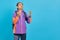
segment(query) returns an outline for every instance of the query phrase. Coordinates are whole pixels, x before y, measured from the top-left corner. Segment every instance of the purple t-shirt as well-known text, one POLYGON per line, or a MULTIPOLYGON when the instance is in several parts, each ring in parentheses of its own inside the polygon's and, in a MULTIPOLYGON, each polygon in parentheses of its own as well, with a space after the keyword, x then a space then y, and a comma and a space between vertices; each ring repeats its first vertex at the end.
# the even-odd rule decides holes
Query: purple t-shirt
MULTIPOLYGON (((20 17, 19 15, 19 20, 17 21, 15 30, 15 32, 13 28, 14 34, 22 34, 26 33, 26 25, 25 21, 27 21, 29 24, 30 22, 29 18, 24 11, 22 11, 20 17)), ((15 18, 17 14, 15 13, 17 12, 16 10, 13 16, 13 18, 15 18)))

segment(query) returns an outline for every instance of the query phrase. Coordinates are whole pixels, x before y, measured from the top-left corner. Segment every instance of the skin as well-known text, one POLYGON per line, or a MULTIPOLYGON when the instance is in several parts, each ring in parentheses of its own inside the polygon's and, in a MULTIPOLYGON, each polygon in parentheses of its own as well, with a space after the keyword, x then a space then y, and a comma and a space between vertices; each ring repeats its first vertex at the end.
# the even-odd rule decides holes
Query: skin
POLYGON ((22 3, 19 3, 17 7, 19 10, 23 10, 23 6, 22 3))

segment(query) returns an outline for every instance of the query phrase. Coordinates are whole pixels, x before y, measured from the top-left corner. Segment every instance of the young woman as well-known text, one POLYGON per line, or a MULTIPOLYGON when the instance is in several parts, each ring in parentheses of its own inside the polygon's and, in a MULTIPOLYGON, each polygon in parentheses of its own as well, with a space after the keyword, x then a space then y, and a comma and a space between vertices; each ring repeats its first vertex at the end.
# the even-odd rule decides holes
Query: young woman
POLYGON ((16 6, 17 6, 17 10, 14 12, 13 19, 13 26, 14 24, 13 28, 14 38, 14 40, 19 40, 20 37, 21 39, 22 40, 26 40, 26 25, 25 21, 28 23, 32 22, 31 21, 31 11, 30 11, 28 16, 25 11, 23 9, 23 3, 22 2, 18 2, 16 6))

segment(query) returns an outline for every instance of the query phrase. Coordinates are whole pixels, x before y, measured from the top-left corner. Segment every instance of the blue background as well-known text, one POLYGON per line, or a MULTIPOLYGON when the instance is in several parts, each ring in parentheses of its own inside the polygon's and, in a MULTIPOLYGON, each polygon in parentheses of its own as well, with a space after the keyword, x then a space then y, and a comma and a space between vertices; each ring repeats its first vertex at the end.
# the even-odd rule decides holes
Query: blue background
POLYGON ((16 11, 16 3, 19 1, 23 2, 24 4, 24 10, 28 13, 29 10, 33 11, 32 12, 32 23, 31 24, 27 24, 27 40, 60 40, 60 0, 4 0, 0 0, 0 40, 13 40, 12 26, 12 16, 15 9, 16 11))

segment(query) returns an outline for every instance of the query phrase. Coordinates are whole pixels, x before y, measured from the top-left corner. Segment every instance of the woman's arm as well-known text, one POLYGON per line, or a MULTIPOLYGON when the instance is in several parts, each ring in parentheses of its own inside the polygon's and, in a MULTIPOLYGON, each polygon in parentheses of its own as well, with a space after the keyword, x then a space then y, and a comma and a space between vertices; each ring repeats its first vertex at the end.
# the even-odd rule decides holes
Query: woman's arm
POLYGON ((28 15, 25 13, 26 14, 25 19, 27 22, 27 23, 31 23, 32 21, 31 14, 31 10, 29 13, 29 15, 28 15))

